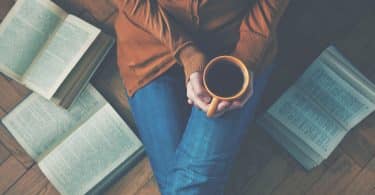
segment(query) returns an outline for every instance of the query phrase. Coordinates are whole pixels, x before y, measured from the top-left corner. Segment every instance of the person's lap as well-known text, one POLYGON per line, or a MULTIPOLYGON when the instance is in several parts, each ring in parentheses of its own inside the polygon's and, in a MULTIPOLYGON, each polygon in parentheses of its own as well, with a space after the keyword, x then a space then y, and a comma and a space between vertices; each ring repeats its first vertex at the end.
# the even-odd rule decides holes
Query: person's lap
POLYGON ((136 92, 133 97, 129 97, 129 101, 131 108, 139 133, 141 139, 145 147, 145 149, 150 159, 153 170, 159 184, 160 188, 163 188, 167 172, 166 168, 171 166, 171 161, 174 157, 176 148, 179 143, 187 122, 189 114, 189 107, 186 103, 185 98, 184 85, 184 81, 179 78, 181 73, 178 69, 174 68, 136 92))
POLYGON ((254 94, 243 108, 227 112, 223 116, 216 118, 207 118, 204 112, 187 104, 186 91, 184 84, 183 71, 179 67, 175 67, 136 92, 134 96, 129 99, 132 110, 141 138, 151 162, 152 167, 162 193, 169 194, 219 194, 223 189, 233 158, 236 154, 241 141, 248 129, 254 117, 255 109, 260 99, 267 80, 272 68, 270 68, 254 79, 254 94))

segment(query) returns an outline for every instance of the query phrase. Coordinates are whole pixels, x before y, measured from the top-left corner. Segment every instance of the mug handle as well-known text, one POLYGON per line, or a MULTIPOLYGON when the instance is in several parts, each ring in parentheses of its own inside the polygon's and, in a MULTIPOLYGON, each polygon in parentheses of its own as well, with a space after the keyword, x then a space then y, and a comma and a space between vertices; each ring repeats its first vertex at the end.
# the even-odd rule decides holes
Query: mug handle
POLYGON ((213 98, 210 104, 208 109, 207 114, 208 117, 212 117, 215 113, 219 102, 219 99, 217 97, 213 97, 213 98))

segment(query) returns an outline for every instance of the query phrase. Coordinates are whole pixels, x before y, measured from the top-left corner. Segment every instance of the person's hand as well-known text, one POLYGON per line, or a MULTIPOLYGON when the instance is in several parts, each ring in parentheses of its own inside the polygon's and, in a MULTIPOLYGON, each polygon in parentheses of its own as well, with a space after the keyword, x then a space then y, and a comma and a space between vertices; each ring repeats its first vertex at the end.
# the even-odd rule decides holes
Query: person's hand
POLYGON ((253 94, 253 76, 251 72, 250 81, 250 83, 248 88, 246 92, 239 98, 235 100, 230 101, 226 101, 220 100, 216 112, 213 117, 218 117, 222 115, 226 112, 233 110, 242 108, 249 100, 253 94))
MULTIPOLYGON (((212 98, 209 94, 204 87, 203 82, 203 74, 200 72, 196 72, 191 74, 189 80, 187 84, 187 91, 188 103, 197 107, 202 110, 202 111, 207 112, 209 105, 210 102, 212 98)), ((218 117, 231 110, 242 108, 245 104, 250 98, 252 96, 253 92, 252 83, 250 86, 243 96, 242 96, 238 99, 231 101, 229 101, 219 100, 215 115, 212 117, 218 117)))
POLYGON ((242 108, 247 102, 251 97, 253 93, 253 88, 251 87, 249 87, 245 94, 238 99, 231 101, 229 101, 219 100, 218 106, 214 115, 213 116, 213 117, 217 117, 221 116, 225 113, 229 111, 242 108))
POLYGON ((208 93, 204 87, 203 82, 203 74, 200 72, 195 72, 190 75, 190 76, 186 86, 187 90, 188 103, 197 107, 202 110, 202 111, 207 112, 209 104, 211 100, 211 96, 208 93))

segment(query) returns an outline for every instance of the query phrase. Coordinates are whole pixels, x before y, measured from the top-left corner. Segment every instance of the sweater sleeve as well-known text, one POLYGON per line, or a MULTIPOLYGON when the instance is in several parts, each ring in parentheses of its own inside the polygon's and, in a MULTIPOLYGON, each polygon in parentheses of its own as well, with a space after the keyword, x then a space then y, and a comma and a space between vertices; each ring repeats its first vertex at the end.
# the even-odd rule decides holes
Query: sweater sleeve
POLYGON ((243 20, 240 27, 240 37, 238 41, 235 49, 232 54, 245 62, 249 69, 256 72, 258 68, 258 64, 263 57, 266 50, 270 43, 274 38, 276 29, 280 19, 284 12, 290 0, 258 0, 252 7, 246 15, 243 20))
POLYGON ((189 34, 182 29, 173 18, 169 16, 156 0, 115 0, 119 9, 119 14, 123 14, 132 23, 142 29, 151 34, 163 43, 171 52, 176 59, 177 62, 184 66, 185 73, 188 77, 192 73, 198 71, 202 71, 206 62, 205 54, 194 44, 189 34))

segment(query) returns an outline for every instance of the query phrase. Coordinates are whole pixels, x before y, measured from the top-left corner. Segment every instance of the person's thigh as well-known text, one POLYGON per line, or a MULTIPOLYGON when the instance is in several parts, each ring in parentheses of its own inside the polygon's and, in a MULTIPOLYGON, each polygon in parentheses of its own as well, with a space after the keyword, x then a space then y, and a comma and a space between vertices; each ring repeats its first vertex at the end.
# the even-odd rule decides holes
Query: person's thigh
POLYGON ((216 118, 207 118, 205 113, 194 107, 190 117, 181 142, 176 151, 176 157, 173 170, 171 170, 168 176, 168 194, 218 194, 222 193, 232 161, 237 152, 242 139, 249 128, 254 116, 255 110, 260 100, 273 66, 266 70, 254 80, 254 93, 250 100, 245 104, 243 108, 225 113, 223 116, 216 118))
POLYGON ((165 185, 165 181, 167 170, 171 165, 169 164, 175 156, 175 151, 180 141, 187 122, 190 110, 186 101, 185 89, 182 69, 178 67, 174 67, 136 92, 132 97, 129 97, 129 101, 131 108, 139 133, 141 139, 144 145, 146 152, 149 157, 156 178, 162 191, 165 185))

